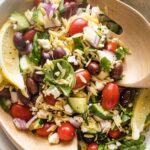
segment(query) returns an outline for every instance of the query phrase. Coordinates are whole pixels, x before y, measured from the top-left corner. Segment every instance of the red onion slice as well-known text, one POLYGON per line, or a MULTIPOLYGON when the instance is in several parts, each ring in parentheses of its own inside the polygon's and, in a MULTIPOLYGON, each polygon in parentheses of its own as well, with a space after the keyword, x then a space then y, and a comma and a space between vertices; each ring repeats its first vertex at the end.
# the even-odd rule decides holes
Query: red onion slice
POLYGON ((26 128, 30 128, 28 127, 37 119, 37 115, 33 116, 26 124, 26 128))
POLYGON ((43 6, 43 7, 45 10, 48 18, 51 19, 50 16, 53 16, 55 10, 54 6, 50 3, 45 3, 43 6))
POLYGON ((18 118, 14 118, 13 121, 16 127, 21 130, 27 130, 26 125, 26 121, 18 118))

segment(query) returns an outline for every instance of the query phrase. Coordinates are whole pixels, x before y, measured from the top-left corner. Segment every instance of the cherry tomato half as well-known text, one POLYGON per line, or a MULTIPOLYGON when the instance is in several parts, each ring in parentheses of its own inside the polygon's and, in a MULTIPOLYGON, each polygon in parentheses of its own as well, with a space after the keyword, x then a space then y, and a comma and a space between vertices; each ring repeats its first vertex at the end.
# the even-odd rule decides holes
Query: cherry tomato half
POLYGON ((10 112, 13 118, 19 118, 26 121, 30 120, 32 118, 32 114, 29 107, 23 105, 17 104, 13 104, 11 108, 10 112))
POLYGON ((107 42, 106 47, 106 49, 114 53, 116 53, 116 50, 118 46, 118 43, 114 41, 110 41, 112 42, 107 42))
POLYGON ((98 144, 94 143, 92 143, 87 146, 87 150, 98 150, 98 144))
POLYGON ((55 99, 53 95, 49 95, 49 96, 44 97, 44 100, 49 104, 54 106, 57 100, 55 99))
POLYGON ((36 133, 41 136, 44 137, 48 137, 48 135, 52 132, 47 130, 50 128, 53 124, 54 126, 54 123, 46 123, 46 125, 45 123, 43 127, 36 130, 36 133))
POLYGON ((75 128, 69 123, 62 123, 60 127, 58 127, 58 132, 57 130, 60 139, 63 141, 70 141, 74 138, 75 134, 75 128))
POLYGON ((120 130, 110 130, 108 134, 109 136, 110 137, 115 139, 120 137, 122 133, 121 134, 120 130))
POLYGON ((69 31, 69 35, 71 35, 71 36, 78 33, 82 33, 83 32, 83 28, 87 26, 88 26, 88 22, 84 19, 83 18, 80 18, 76 19, 71 23, 69 31))
POLYGON ((90 74, 89 71, 85 70, 80 70, 82 71, 76 72, 76 84, 74 88, 75 89, 82 88, 84 86, 89 82, 91 77, 90 78, 90 74), (82 80, 82 78, 83 78, 83 79, 82 80), (84 80, 86 81, 83 81, 84 80))
POLYGON ((30 30, 28 31, 24 34, 23 38, 26 42, 27 40, 31 42, 32 42, 35 34, 37 32, 34 30, 30 30))
POLYGON ((102 92, 102 104, 103 108, 107 109, 109 110, 114 108, 117 104, 119 100, 119 88, 117 84, 113 83, 108 83, 104 88, 102 92))

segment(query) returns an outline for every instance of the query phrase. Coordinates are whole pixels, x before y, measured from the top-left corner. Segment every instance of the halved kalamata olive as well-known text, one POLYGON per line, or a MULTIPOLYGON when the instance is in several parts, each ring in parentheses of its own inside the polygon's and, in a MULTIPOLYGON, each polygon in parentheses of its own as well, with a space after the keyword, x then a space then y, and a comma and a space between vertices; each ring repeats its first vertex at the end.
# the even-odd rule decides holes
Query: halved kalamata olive
POLYGON ((79 69, 79 65, 76 65, 72 63, 71 64, 74 70, 75 71, 79 69))
POLYGON ((84 142, 89 144, 94 142, 95 140, 96 135, 95 134, 83 133, 82 136, 82 140, 83 138, 84 142))
POLYGON ((125 107, 126 106, 134 100, 134 95, 135 97, 136 90, 131 88, 124 88, 126 89, 122 90, 120 98, 121 105, 125 107))
POLYGON ((101 70, 100 65, 100 64, 94 61, 92 61, 92 63, 91 61, 87 67, 88 71, 93 75, 99 74, 101 70))
POLYGON ((35 95, 38 93, 38 84, 34 81, 35 80, 30 77, 28 77, 26 81, 26 84, 30 94, 35 95))
POLYGON ((66 53, 64 49, 59 47, 57 48, 53 51, 53 55, 55 59, 59 59, 64 57, 65 55, 66 57, 66 53))
POLYGON ((61 16, 65 18, 68 18, 76 13, 78 7, 77 6, 76 2, 73 0, 68 0, 70 1, 66 0, 68 1, 64 1, 64 10, 62 11, 60 11, 61 16))
POLYGON ((24 40, 23 39, 23 34, 21 32, 17 32, 14 34, 13 41, 15 46, 18 50, 23 51, 25 50, 26 46, 26 44, 24 40))
POLYGON ((30 95, 28 93, 28 97, 26 97, 22 94, 20 90, 18 90, 17 95, 18 95, 18 99, 25 105, 28 105, 30 101, 30 95))
POLYGON ((114 68, 112 70, 110 74, 111 78, 113 78, 115 80, 119 80, 120 79, 123 72, 123 66, 122 62, 116 62, 118 63, 114 64, 114 68))
POLYGON ((29 55, 33 48, 33 47, 32 43, 28 43, 26 44, 25 53, 27 55, 29 55))
POLYGON ((33 74, 33 77, 36 82, 42 82, 44 78, 44 74, 41 74, 37 71, 36 70, 33 74))
POLYGON ((10 92, 8 88, 5 88, 0 91, 0 96, 2 97, 9 98, 7 99, 11 98, 10 92))
POLYGON ((47 52, 42 51, 41 57, 42 59, 42 63, 43 65, 46 61, 48 59, 52 60, 53 58, 53 56, 47 52))

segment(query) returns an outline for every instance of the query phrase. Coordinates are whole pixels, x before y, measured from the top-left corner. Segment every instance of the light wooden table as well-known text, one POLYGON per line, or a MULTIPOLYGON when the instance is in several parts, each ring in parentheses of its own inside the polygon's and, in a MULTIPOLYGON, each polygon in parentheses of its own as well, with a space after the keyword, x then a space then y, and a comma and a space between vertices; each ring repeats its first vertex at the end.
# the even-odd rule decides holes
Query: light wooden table
MULTIPOLYGON (((124 2, 128 4, 136 9, 140 12, 146 17, 149 22, 150 22, 150 10, 149 12, 150 8, 150 0, 121 0, 124 2)), ((0 150, 16 150, 16 149, 11 143, 1 129, 0 130, 0 150)))

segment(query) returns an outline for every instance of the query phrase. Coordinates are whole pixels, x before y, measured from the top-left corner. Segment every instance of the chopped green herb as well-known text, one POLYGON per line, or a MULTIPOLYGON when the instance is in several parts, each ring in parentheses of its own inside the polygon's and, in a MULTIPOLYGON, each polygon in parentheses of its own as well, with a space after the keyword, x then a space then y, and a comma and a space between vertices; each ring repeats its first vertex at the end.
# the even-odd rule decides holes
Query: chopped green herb
POLYGON ((37 66, 38 65, 41 59, 41 49, 38 43, 38 39, 48 39, 48 34, 41 32, 37 32, 34 37, 33 44, 33 48, 29 56, 30 61, 34 62, 37 66))
POLYGON ((128 53, 128 49, 125 48, 121 46, 117 48, 116 53, 117 60, 119 60, 124 59, 127 53, 128 53))
POLYGON ((145 138, 146 137, 142 136, 137 140, 131 140, 125 141, 127 140, 123 141, 123 142, 121 146, 120 145, 119 150, 138 150, 136 149, 140 150, 144 150, 145 148, 145 146, 144 142, 145 138))
POLYGON ((59 9, 60 13, 64 13, 65 9, 64 4, 64 0, 61 0, 59 5, 59 9))
POLYGON ((84 47, 81 41, 81 38, 79 37, 77 38, 73 38, 73 39, 75 46, 74 48, 77 49, 83 50, 84 47))
POLYGON ((100 62, 101 64, 102 69, 107 72, 110 72, 111 68, 111 64, 110 60, 109 60, 105 57, 103 57, 100 62))

